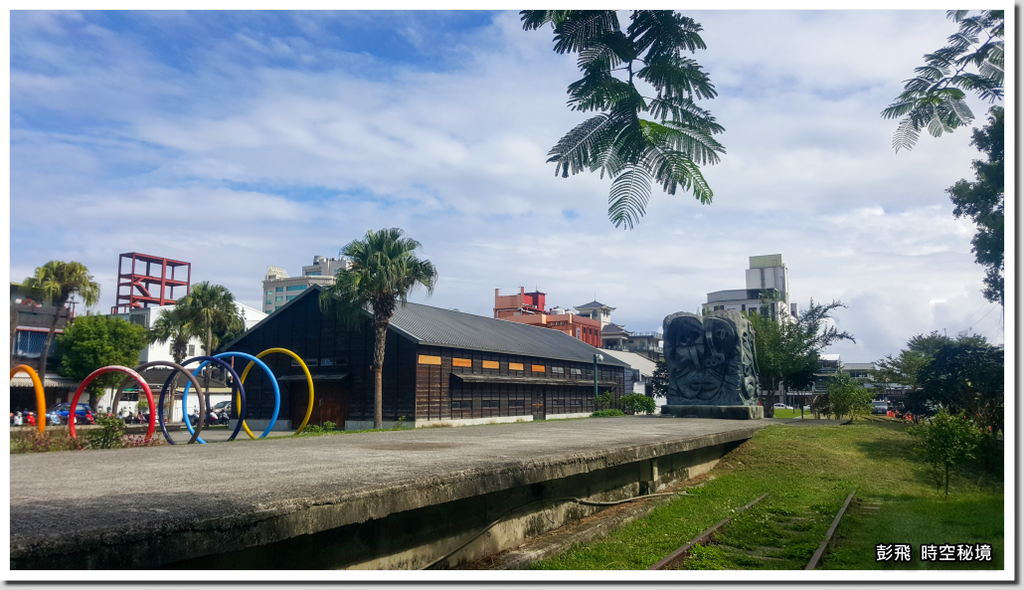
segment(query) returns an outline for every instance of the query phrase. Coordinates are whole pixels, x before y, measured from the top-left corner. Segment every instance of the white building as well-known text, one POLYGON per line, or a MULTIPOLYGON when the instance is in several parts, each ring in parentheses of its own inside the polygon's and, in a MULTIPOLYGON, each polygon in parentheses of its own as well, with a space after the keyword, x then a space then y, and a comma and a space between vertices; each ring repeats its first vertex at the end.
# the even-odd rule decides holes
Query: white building
POLYGON ((280 267, 268 266, 268 270, 263 283, 264 303, 263 311, 268 314, 278 309, 310 286, 315 285, 327 286, 334 282, 336 273, 342 270, 349 270, 352 266, 351 260, 341 258, 326 258, 322 256, 314 256, 312 265, 302 267, 302 275, 297 277, 290 277, 286 270, 280 267))
POLYGON ((794 318, 798 316, 798 304, 790 302, 790 295, 788 269, 784 263, 781 254, 754 256, 749 257, 750 267, 746 272, 746 288, 720 291, 707 293, 707 303, 702 305, 704 311, 727 310, 758 313, 762 305, 769 305, 774 316, 780 319, 794 318))

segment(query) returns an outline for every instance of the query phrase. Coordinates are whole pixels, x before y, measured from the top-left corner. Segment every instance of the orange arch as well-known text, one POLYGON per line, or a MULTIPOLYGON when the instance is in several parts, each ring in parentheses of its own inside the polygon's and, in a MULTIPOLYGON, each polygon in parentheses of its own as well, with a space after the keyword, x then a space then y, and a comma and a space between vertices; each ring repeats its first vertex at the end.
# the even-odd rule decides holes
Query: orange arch
POLYGON ((10 376, 12 379, 17 373, 22 372, 27 373, 32 381, 36 395, 37 405, 37 427, 39 432, 43 433, 45 429, 46 418, 45 413, 45 398, 43 385, 37 373, 34 369, 27 365, 18 365, 11 369, 10 376))

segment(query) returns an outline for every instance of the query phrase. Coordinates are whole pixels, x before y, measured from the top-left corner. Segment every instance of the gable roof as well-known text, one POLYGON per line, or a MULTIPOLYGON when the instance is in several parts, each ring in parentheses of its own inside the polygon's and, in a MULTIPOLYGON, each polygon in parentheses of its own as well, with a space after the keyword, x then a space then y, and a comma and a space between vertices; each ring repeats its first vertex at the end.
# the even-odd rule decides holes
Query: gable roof
POLYGON ((632 334, 622 326, 610 322, 601 329, 602 335, 623 334, 627 335, 632 334))
POLYGON ((615 310, 616 308, 606 305, 595 300, 589 303, 582 305, 573 307, 576 309, 585 309, 602 308, 606 308, 611 310, 615 310))
POLYGON ((642 375, 647 376, 653 375, 657 367, 656 362, 640 354, 626 351, 612 350, 603 350, 601 354, 610 355, 629 364, 634 369, 638 370, 642 375))
MULTIPOLYGON (((390 321, 390 329, 418 344, 515 354, 580 362, 592 363, 594 354, 602 351, 584 342, 557 330, 408 302, 405 306, 399 305, 390 321)), ((323 287, 311 286, 300 295, 266 318, 246 333, 250 333, 278 317, 281 310, 307 297, 314 296, 318 297, 323 287)), ((605 355, 605 360, 598 363, 604 365, 629 366, 620 360, 605 355)), ((228 346, 233 346, 246 336, 242 335, 228 346)))

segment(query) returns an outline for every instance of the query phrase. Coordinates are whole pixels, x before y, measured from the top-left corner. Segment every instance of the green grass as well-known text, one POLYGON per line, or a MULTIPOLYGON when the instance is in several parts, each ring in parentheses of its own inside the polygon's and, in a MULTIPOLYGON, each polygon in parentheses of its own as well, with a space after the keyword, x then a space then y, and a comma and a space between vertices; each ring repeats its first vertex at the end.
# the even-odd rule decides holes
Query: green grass
POLYGON ((688 491, 692 496, 680 498, 615 531, 601 542, 572 548, 560 556, 534 564, 534 569, 645 569, 720 520, 734 515, 733 511, 767 491, 771 495, 738 517, 716 537, 716 543, 696 550, 684 567, 692 569, 802 569, 809 561, 848 494, 856 488, 858 499, 842 522, 819 569, 1003 569, 1003 480, 976 471, 956 477, 947 501, 936 488, 930 469, 913 456, 913 441, 902 423, 881 421, 860 421, 850 425, 772 426, 761 431, 721 461, 711 474, 716 477, 705 485, 688 491), (920 561, 920 543, 987 543, 993 546, 992 563, 933 563, 920 561), (911 543, 913 556, 912 563, 875 562, 875 545, 881 543, 911 543))

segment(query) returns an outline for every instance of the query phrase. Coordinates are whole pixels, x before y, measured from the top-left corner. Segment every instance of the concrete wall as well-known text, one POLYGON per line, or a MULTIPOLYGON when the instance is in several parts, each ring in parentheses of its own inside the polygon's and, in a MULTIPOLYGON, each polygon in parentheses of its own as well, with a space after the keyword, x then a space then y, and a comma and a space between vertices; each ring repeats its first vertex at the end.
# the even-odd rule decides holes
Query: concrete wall
POLYGON ((529 539, 594 514, 606 508, 578 504, 572 498, 604 502, 619 500, 652 493, 710 471, 723 456, 743 441, 724 443, 541 482, 418 509, 395 513, 382 518, 234 552, 180 561, 166 566, 171 569, 251 569, 255 563, 270 569, 359 569, 363 570, 436 569, 449 569, 518 545, 529 539), (496 521, 496 525, 474 539, 475 535, 496 521))

